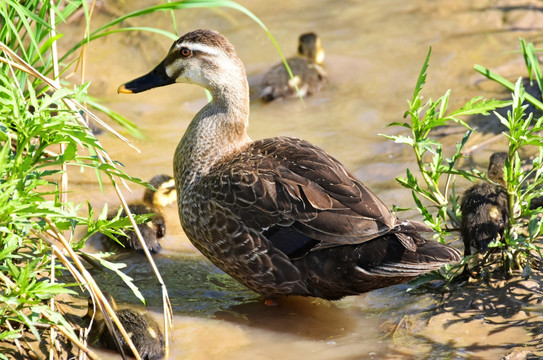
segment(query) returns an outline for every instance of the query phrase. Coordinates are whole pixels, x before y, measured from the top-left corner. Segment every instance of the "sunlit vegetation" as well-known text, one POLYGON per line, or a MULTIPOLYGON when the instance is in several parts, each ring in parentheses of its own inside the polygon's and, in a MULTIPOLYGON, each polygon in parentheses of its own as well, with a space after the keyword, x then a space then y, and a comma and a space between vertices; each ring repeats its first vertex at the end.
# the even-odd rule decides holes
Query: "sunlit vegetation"
MULTIPOLYGON (((490 100, 477 97, 469 101, 458 110, 447 110, 451 90, 435 101, 431 99, 424 103, 420 93, 425 82, 431 51, 429 51, 416 85, 413 97, 404 116, 411 122, 393 123, 388 126, 402 126, 409 129, 409 135, 385 136, 399 143, 412 147, 418 166, 417 172, 408 169, 406 178, 396 178, 399 183, 412 191, 414 201, 425 222, 434 229, 440 242, 444 242, 452 237, 457 237, 461 222, 460 195, 455 187, 455 177, 460 176, 472 181, 488 181, 486 174, 474 169, 463 169, 457 165, 465 144, 474 130, 464 121, 471 115, 493 115, 508 129, 501 134, 507 139, 509 159, 504 169, 511 216, 505 230, 503 238, 490 244, 491 253, 500 255, 498 268, 508 273, 518 269, 524 277, 530 275, 530 258, 542 256, 540 240, 543 230, 542 209, 534 205, 534 200, 543 197, 542 163, 543 159, 543 141, 541 137, 543 118, 527 110, 529 102, 539 109, 543 109, 542 101, 525 92, 521 78, 515 84, 477 64, 475 69, 490 79, 496 81, 512 91, 512 101, 490 100), (432 136, 436 128, 454 122, 467 128, 464 136, 458 140, 455 152, 444 155, 443 145, 432 136), (535 155, 528 164, 524 165, 519 153, 529 146, 535 155), (507 109, 505 116, 495 110, 500 108, 507 109)), ((521 47, 530 76, 541 88, 543 80, 534 47, 521 39, 521 47)), ((418 283, 442 277, 449 281, 458 275, 472 256, 468 256, 459 264, 439 273, 435 272, 419 279, 418 283)), ((477 261, 479 266, 486 266, 487 256, 477 261)))
MULTIPOLYGON (((42 341, 46 333, 51 340, 62 334, 75 344, 81 345, 77 329, 65 316, 54 300, 58 294, 76 294, 80 288, 73 285, 82 283, 95 298, 101 293, 82 263, 82 255, 115 271, 138 293, 130 278, 118 271, 119 266, 106 261, 103 255, 93 255, 81 253, 85 240, 97 232, 113 236, 132 226, 130 219, 117 217, 107 220, 107 207, 95 219, 93 210, 87 203, 75 204, 67 197, 70 190, 67 167, 77 168, 97 176, 100 184, 105 177, 118 189, 117 183, 126 181, 144 184, 139 180, 124 173, 116 166, 87 125, 86 119, 92 118, 121 139, 127 141, 90 112, 85 104, 90 101, 87 95, 88 84, 61 84, 60 75, 72 65, 60 62, 56 44, 62 38, 55 28, 81 8, 89 18, 86 1, 69 3, 56 6, 52 2, 30 1, 21 3, 8 1, 1 4, 0 9, 4 22, 0 30, 1 48, 0 85, 0 140, 2 144, 0 167, 0 268, 2 281, 0 295, 0 341, 14 341, 19 353, 39 352, 37 343, 31 351, 21 339, 31 334, 36 341, 42 341)), ((121 125, 130 125, 120 118, 121 125)))

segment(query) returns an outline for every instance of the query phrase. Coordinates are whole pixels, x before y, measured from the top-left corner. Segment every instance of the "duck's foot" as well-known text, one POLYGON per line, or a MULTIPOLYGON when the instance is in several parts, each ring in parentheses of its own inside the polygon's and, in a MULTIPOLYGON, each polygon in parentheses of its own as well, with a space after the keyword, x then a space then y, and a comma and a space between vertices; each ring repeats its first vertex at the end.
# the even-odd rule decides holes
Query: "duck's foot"
POLYGON ((275 299, 265 299, 264 304, 267 306, 278 306, 279 304, 277 300, 275 299))

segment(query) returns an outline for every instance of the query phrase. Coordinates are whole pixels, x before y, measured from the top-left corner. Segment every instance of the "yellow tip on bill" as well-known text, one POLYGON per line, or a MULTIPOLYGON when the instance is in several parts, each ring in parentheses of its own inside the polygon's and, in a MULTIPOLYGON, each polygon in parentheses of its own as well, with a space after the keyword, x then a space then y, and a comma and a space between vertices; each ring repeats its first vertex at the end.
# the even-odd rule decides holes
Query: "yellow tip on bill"
POLYGON ((124 84, 120 86, 117 91, 118 93, 122 93, 129 94, 134 93, 131 90, 126 88, 124 84))

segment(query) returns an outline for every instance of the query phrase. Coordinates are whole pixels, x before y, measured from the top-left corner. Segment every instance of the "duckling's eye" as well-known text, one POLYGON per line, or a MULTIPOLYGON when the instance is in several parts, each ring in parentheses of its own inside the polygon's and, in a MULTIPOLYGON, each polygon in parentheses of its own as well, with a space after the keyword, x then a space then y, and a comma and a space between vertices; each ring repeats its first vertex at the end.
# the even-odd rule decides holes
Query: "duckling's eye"
POLYGON ((192 55, 192 51, 188 48, 186 47, 184 47, 180 49, 180 52, 181 56, 186 57, 190 57, 192 55))

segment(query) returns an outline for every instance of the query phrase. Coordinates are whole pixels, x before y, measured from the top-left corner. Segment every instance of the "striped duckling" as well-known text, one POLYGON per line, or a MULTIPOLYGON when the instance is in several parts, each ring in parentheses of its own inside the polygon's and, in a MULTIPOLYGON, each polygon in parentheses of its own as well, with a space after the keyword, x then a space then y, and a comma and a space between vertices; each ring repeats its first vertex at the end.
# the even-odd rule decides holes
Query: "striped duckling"
MULTIPOLYGON (((128 308, 119 309, 113 297, 108 293, 103 293, 106 299, 114 311, 123 327, 126 331, 142 359, 147 360, 160 359, 164 357, 164 338, 161 329, 154 319, 148 315, 128 308)), ((124 353, 133 357, 133 353, 117 328, 114 335, 108 330, 103 313, 97 305, 96 310, 91 297, 88 301, 88 314, 85 316, 88 322, 92 319, 92 326, 90 330, 88 340, 91 345, 102 346, 106 348, 119 351, 115 338, 117 338, 124 353)))
MULTIPOLYGON (((149 249, 153 253, 157 253, 162 249, 159 240, 165 236, 166 230, 166 223, 161 210, 166 206, 174 202, 177 198, 174 180, 170 175, 155 175, 149 182, 156 190, 146 188, 142 201, 128 204, 131 213, 135 215, 153 214, 151 220, 138 225, 141 234, 149 249)), ((141 244, 134 231, 126 231, 126 236, 117 236, 118 241, 127 249, 139 251, 143 251, 141 244)), ((128 216, 123 208, 120 217, 128 216)), ((112 219, 116 214, 113 213, 108 216, 112 219)), ((108 238, 109 243, 114 242, 108 238)))
POLYGON ((310 95, 320 91, 327 81, 327 74, 323 67, 324 53, 321 40, 315 33, 306 33, 299 36, 298 52, 298 56, 286 59, 294 78, 290 78, 285 66, 282 62, 276 65, 267 72, 262 81, 260 94, 260 98, 268 102, 280 98, 297 96, 296 87, 297 86, 302 96, 310 95))

